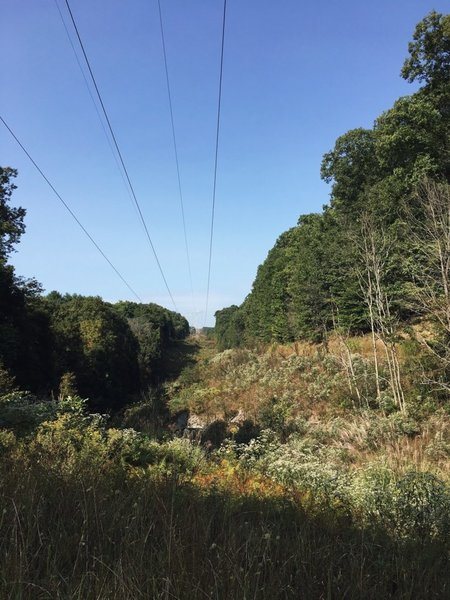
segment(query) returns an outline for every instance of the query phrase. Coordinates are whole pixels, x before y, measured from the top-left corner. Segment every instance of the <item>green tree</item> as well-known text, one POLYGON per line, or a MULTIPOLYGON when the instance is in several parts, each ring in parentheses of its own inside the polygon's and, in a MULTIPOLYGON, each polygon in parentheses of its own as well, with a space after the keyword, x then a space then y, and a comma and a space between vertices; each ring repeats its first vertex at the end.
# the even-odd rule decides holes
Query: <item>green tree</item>
POLYGON ((247 340, 261 342, 268 342, 274 340, 281 342, 286 342, 292 339, 292 333, 289 322, 288 312, 290 304, 289 283, 291 272, 290 252, 293 236, 295 236, 295 227, 282 234, 278 239, 274 247, 270 250, 266 259, 258 268, 257 274, 251 292, 244 302, 243 307, 247 340))
POLYGON ((401 98, 395 102, 393 108, 385 112, 376 120, 375 127, 376 138, 375 145, 376 156, 383 170, 384 178, 395 176, 406 184, 402 193, 408 193, 422 179, 426 176, 435 176, 444 175, 449 172, 450 164, 450 158, 446 152, 448 125, 448 116, 442 113, 433 101, 433 97, 416 94, 411 96, 401 98))
MULTIPOLYGON (((432 12, 417 26, 402 73, 410 81, 417 80, 425 84, 416 94, 398 99, 392 107, 377 118, 372 129, 355 128, 340 136, 331 150, 324 155, 321 167, 321 177, 331 185, 330 204, 322 214, 301 216, 297 226, 282 234, 258 270, 251 291, 241 307, 232 307, 217 312, 217 334, 224 347, 245 341, 282 342, 303 338, 319 341, 337 319, 340 327, 349 334, 374 330, 366 294, 362 293, 359 266, 366 228, 360 226, 369 214, 373 232, 382 231, 389 244, 389 251, 383 263, 382 296, 389 299, 389 311, 394 320, 405 321, 419 313, 414 297, 413 267, 421 256, 414 241, 408 233, 408 221, 412 212, 416 220, 427 220, 426 209, 415 197, 416 186, 427 177, 441 182, 450 181, 450 112, 449 33, 450 15, 444 16, 432 12), (237 328, 243 319, 243 333, 237 328)), ((387 303, 378 302, 377 312, 386 311, 387 303)), ((388 330, 387 321, 379 319, 378 328, 388 330)))
POLYGON ((48 381, 48 375, 51 371, 50 356, 50 332, 47 317, 40 307, 39 298, 41 287, 36 281, 17 277, 13 267, 7 263, 8 256, 14 249, 25 229, 24 221, 25 209, 10 206, 11 195, 16 187, 12 180, 17 176, 17 170, 8 167, 0 168, 0 363, 15 377, 17 385, 35 391, 44 390, 48 381))
POLYGON ((215 313, 215 326, 214 330, 219 349, 222 350, 229 348, 238 347, 244 344, 245 338, 245 326, 243 310, 234 304, 215 313))
POLYGON ((98 410, 116 409, 126 404, 139 389, 138 344, 126 320, 116 313, 113 307, 98 297, 84 297, 77 295, 62 295, 52 291, 44 300, 51 323, 54 341, 55 387, 65 373, 70 372, 75 375, 79 392, 82 397, 89 397, 92 407, 98 410))
POLYGON ((26 213, 25 209, 18 207, 11 207, 9 203, 12 193, 16 187, 12 180, 17 176, 17 171, 9 167, 0 167, 0 264, 5 263, 8 256, 13 250, 14 245, 18 243, 23 232, 24 234, 25 226, 23 221, 26 213))
POLYGON ((361 208, 360 204, 364 202, 363 195, 369 185, 377 180, 379 176, 379 166, 375 150, 375 135, 373 130, 358 128, 348 132, 338 138, 333 149, 324 155, 321 167, 321 177, 328 183, 333 182, 331 196, 331 206, 343 210, 353 212, 361 208))
POLYGON ((410 82, 417 80, 429 86, 435 87, 450 82, 450 15, 444 15, 433 11, 417 24, 412 40, 408 48, 410 56, 405 61, 401 73, 403 77, 410 82))
POLYGON ((138 357, 142 386, 159 383, 167 374, 167 366, 164 359, 174 343, 187 337, 190 332, 189 322, 182 315, 153 303, 144 304, 127 301, 122 301, 113 305, 114 310, 121 316, 126 319, 138 343, 138 357))
POLYGON ((311 214, 300 217, 295 234, 292 238, 292 246, 290 257, 292 264, 292 276, 289 283, 289 291, 292 299, 290 313, 290 318, 294 332, 296 338, 305 338, 317 341, 321 340, 331 316, 329 309, 330 293, 328 279, 326 275, 328 268, 326 252, 328 247, 324 244, 325 226, 323 214, 311 214))
POLYGON ((138 343, 139 348, 138 353, 138 358, 141 382, 143 388, 147 386, 153 382, 161 366, 162 350, 161 331, 159 327, 151 321, 141 317, 136 317, 128 319, 129 326, 138 343))

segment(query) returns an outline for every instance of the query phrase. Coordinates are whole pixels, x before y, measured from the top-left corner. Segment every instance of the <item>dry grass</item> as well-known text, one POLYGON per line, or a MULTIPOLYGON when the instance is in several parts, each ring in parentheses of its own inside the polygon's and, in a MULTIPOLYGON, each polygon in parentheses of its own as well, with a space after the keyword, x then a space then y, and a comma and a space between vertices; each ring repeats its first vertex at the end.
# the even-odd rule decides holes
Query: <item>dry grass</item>
POLYGON ((191 485, 176 475, 155 479, 145 474, 111 465, 85 472, 72 472, 69 477, 43 467, 29 457, 14 457, 1 464, 0 535, 0 598, 26 600, 113 600, 160 599, 201 600, 208 598, 220 600, 256 600, 340 598, 374 600, 393 598, 399 599, 446 598, 450 588, 446 559, 439 545, 423 547, 398 543, 379 533, 357 530, 348 519, 325 513, 311 517, 303 510, 299 494, 294 502, 285 496, 281 487, 271 487, 267 481, 255 476, 250 484, 223 464, 215 476, 198 476, 191 485))
MULTIPOLYGON (((258 353, 238 349, 216 357, 211 342, 200 349, 198 368, 200 379, 192 383, 188 372, 181 383, 169 385, 168 393, 191 402, 209 418, 228 418, 240 409, 256 420, 284 415, 280 430, 256 441, 254 445, 207 453, 182 441, 159 444, 131 431, 107 430, 97 425, 86 425, 84 416, 64 416, 40 428, 25 441, 17 441, 11 433, 0 432, 0 598, 15 600, 170 600, 319 600, 442 599, 450 597, 448 518, 438 512, 445 505, 450 468, 450 417, 443 409, 419 420, 395 413, 386 416, 380 408, 356 407, 340 369, 339 341, 330 341, 328 354, 309 344, 269 347, 258 353)), ((371 354, 370 339, 351 340, 352 351, 367 359, 371 354)))

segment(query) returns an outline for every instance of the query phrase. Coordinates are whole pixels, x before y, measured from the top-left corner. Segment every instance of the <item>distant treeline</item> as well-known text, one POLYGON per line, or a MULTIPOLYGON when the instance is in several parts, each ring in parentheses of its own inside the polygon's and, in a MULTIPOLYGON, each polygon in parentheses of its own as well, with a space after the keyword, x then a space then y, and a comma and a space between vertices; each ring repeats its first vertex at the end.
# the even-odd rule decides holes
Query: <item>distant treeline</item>
POLYGON ((186 337, 190 333, 189 322, 181 315, 154 304, 140 304, 132 302, 108 303, 97 297, 51 293, 44 296, 38 282, 18 277, 7 259, 25 229, 24 223, 25 209, 10 207, 10 198, 15 186, 13 180, 17 173, 13 168, 0 168, 0 395, 19 387, 40 395, 58 397, 62 384, 64 393, 75 393, 89 399, 92 407, 99 410, 115 409, 130 401, 139 391, 164 379, 164 354, 172 342, 186 337))
POLYGON ((271 341, 286 342, 298 339, 322 340, 329 331, 337 328, 353 333, 385 329, 386 336, 396 322, 404 322, 417 315, 424 315, 441 324, 446 332, 450 333, 448 282, 450 253, 449 214, 450 148, 450 17, 433 12, 417 25, 401 75, 409 82, 419 82, 423 85, 416 93, 398 99, 391 108, 379 116, 371 129, 353 129, 338 138, 333 149, 324 155, 321 170, 322 179, 332 183, 330 202, 321 213, 301 216, 296 226, 282 234, 258 270, 252 290, 241 306, 233 306, 217 311, 215 332, 220 347, 225 348, 271 341))

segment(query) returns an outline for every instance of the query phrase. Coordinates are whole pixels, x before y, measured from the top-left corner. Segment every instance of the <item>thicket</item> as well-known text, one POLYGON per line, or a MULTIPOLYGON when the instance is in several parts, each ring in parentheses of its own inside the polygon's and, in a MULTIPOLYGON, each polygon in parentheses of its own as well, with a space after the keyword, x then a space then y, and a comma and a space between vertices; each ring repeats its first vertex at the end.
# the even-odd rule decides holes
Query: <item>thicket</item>
MULTIPOLYGON (((432 12, 418 24, 401 73, 406 80, 423 84, 416 93, 398 99, 392 107, 377 118, 372 129, 355 128, 338 138, 333 149, 324 155, 321 170, 322 179, 332 184, 330 201, 321 214, 302 215, 296 226, 281 235, 258 270, 251 292, 240 307, 232 306, 216 312, 216 338, 221 349, 275 341, 283 343, 299 339, 323 341, 332 330, 354 333, 372 331, 373 335, 386 341, 395 338, 396 325, 424 315, 437 327, 436 339, 440 338, 441 348, 433 348, 436 355, 442 355, 448 334, 448 301, 449 251, 448 216, 450 165, 450 16, 432 12)), ((400 388, 397 392, 399 403, 403 402, 400 388)))

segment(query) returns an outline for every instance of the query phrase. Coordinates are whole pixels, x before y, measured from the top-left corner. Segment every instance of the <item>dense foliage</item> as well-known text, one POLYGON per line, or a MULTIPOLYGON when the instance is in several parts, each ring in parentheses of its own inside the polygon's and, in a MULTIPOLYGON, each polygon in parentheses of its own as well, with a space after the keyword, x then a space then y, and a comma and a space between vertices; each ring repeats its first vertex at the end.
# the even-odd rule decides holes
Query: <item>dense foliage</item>
MULTIPOLYGON (((38 402, 18 392, 0 398, 0 596, 27 598, 154 598, 279 599, 341 597, 358 599, 447 597, 450 584, 448 562, 450 525, 449 446, 450 418, 442 410, 422 419, 363 408, 374 389, 370 385, 370 363, 361 356, 357 371, 359 388, 363 395, 360 410, 354 410, 338 354, 286 355, 279 350, 260 353, 239 349, 205 357, 194 384, 185 374, 172 389, 176 394, 187 385, 189 401, 213 419, 201 434, 202 446, 184 438, 157 440, 129 426, 112 427, 106 417, 86 412, 86 402, 72 396, 56 402, 38 402), (253 412, 255 422, 229 420, 239 406, 249 418, 253 412)), ((133 424, 140 428, 140 414, 133 424)))
MULTIPOLYGON (((376 302, 373 284, 377 284, 391 318, 403 322, 430 310, 418 297, 425 284, 421 275, 431 268, 415 242, 420 237, 422 247, 437 243, 429 228, 430 182, 441 185, 440 196, 444 204, 450 179, 450 67, 449 60, 450 34, 450 16, 431 12, 417 27, 401 75, 409 81, 419 81, 424 85, 414 94, 398 99, 391 108, 377 118, 372 129, 355 128, 338 138, 333 149, 324 155, 321 170, 322 179, 332 184, 330 203, 322 213, 301 216, 296 227, 282 234, 258 271, 251 292, 241 306, 226 308, 216 313, 216 336, 220 347, 225 348, 271 341, 287 342, 297 339, 322 340, 337 326, 351 332, 380 331, 381 327, 370 304, 376 302)), ((434 295, 445 295, 445 284, 438 276, 434 283, 434 295)))
POLYGON ((34 280, 25 280, 17 276, 7 260, 24 231, 25 209, 10 207, 11 195, 15 187, 12 180, 18 173, 11 168, 0 168, 0 394, 12 391, 17 386, 42 396, 61 395, 61 382, 70 382, 70 391, 89 398, 92 406, 102 410, 114 409, 124 405, 143 389, 156 382, 163 380, 166 375, 162 359, 174 340, 181 340, 189 334, 189 324, 183 316, 154 304, 138 304, 130 302, 108 303, 97 297, 84 297, 77 295, 62 295, 55 291, 43 297, 41 286, 34 280))

